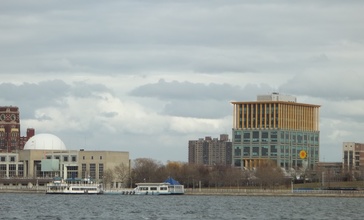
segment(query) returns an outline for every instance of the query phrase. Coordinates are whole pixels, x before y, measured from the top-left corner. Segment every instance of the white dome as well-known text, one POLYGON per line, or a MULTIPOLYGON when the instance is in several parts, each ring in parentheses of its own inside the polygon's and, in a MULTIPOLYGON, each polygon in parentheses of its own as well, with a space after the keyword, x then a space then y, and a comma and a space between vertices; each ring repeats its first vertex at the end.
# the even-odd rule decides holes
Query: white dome
POLYGON ((65 145, 61 139, 54 135, 50 134, 37 134, 29 139, 26 143, 24 147, 24 150, 66 150, 66 149, 65 145))

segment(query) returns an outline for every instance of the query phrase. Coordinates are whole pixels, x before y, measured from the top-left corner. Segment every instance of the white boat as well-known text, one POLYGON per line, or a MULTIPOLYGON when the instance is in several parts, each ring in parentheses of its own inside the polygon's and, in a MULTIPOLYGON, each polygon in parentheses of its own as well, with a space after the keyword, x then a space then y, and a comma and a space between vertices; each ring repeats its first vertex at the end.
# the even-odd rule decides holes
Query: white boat
POLYGON ((46 194, 101 194, 103 193, 103 189, 101 184, 97 184, 92 181, 88 178, 84 179, 72 178, 64 180, 60 178, 54 178, 54 180, 46 185, 46 194))
POLYGON ((184 186, 182 185, 177 181, 172 178, 168 178, 165 182, 161 183, 136 183, 137 187, 131 192, 129 192, 129 194, 142 195, 180 195, 184 194, 184 186))

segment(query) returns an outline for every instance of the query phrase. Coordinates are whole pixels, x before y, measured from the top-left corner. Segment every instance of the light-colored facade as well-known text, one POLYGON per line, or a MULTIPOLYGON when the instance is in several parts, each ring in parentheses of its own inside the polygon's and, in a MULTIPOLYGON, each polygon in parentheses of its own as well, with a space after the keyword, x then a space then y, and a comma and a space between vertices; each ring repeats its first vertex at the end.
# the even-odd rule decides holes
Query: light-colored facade
MULTIPOLYGON (((129 152, 113 151, 96 151, 74 150, 67 150, 65 147, 63 142, 56 136, 48 134, 41 134, 33 136, 26 144, 24 150, 21 150, 16 153, 0 153, 0 179, 7 179, 9 183, 12 179, 16 179, 20 178, 25 179, 50 179, 57 176, 64 179, 71 178, 90 178, 98 182, 103 182, 104 172, 109 169, 112 170, 117 166, 123 164, 129 170, 129 152)), ((121 180, 114 179, 114 184, 121 182, 121 180)))
POLYGON ((232 102, 233 106, 233 166, 250 169, 259 166, 269 160, 275 161, 277 165, 288 170, 293 169, 298 170, 303 168, 312 170, 314 166, 319 160, 319 141, 320 137, 319 126, 319 105, 315 105, 302 103, 297 103, 295 98, 290 96, 283 96, 275 93, 270 96, 258 96, 261 101, 241 102, 232 102), (302 159, 299 154, 303 150, 307 153, 307 157, 302 159))
POLYGON ((343 142, 342 151, 343 149, 343 170, 347 171, 362 170, 364 171, 364 143, 347 142, 343 142))
POLYGON ((227 134, 220 134, 220 140, 217 138, 205 137, 205 139, 201 138, 198 140, 189 140, 189 155, 188 162, 194 164, 198 164, 210 166, 217 165, 230 165, 232 162, 232 144, 229 139, 227 134))
POLYGON ((112 169, 122 163, 129 167, 129 152, 107 151, 90 151, 76 150, 58 151, 36 150, 23 150, 16 153, 0 153, 0 178, 13 178, 17 177, 24 178, 49 178, 57 176, 60 176, 64 178, 80 178, 91 177, 92 179, 101 180, 103 179, 103 174, 106 169, 112 169))

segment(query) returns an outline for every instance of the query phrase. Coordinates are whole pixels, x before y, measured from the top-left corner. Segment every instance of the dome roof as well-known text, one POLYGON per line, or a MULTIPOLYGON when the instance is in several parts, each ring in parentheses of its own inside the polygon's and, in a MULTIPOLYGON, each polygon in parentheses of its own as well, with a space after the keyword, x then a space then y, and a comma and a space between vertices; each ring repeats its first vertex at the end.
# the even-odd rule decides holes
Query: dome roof
POLYGON ((61 139, 54 135, 50 134, 37 134, 29 139, 26 143, 24 147, 24 150, 66 150, 66 149, 65 145, 61 139))

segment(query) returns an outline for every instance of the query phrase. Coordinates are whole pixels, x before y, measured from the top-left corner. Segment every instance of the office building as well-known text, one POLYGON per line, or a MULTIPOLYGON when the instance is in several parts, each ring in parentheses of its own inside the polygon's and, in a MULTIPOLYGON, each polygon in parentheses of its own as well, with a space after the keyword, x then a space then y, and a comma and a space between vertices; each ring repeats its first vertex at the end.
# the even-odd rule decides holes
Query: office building
POLYGON ((242 168, 251 169, 269 161, 273 161, 279 166, 287 170, 312 169, 319 160, 319 142, 320 138, 319 123, 319 105, 300 103, 297 102, 295 97, 276 93, 272 93, 274 94, 258 96, 257 101, 239 102, 232 102, 233 106, 233 135, 232 139, 233 151, 233 165, 242 168))
POLYGON ((201 138, 198 140, 189 140, 189 155, 188 159, 189 163, 196 164, 201 164, 209 166, 218 165, 232 165, 232 144, 227 134, 220 134, 220 140, 217 138, 205 137, 205 139, 201 138))
POLYGON ((346 171, 357 171, 362 170, 364 173, 364 143, 347 142, 343 142, 343 147, 342 145, 343 153, 343 170, 346 171))

